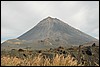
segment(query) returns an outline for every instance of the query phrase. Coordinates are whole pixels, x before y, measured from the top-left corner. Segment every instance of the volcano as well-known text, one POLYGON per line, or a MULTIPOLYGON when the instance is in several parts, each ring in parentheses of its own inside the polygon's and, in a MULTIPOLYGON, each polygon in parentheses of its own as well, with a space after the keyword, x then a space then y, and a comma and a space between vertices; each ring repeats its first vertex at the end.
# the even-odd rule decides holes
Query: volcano
POLYGON ((82 44, 94 41, 98 41, 97 39, 83 32, 82 32, 79 30, 72 27, 66 23, 65 23, 62 21, 56 18, 48 17, 46 18, 41 21, 34 27, 33 28, 22 35, 15 39, 11 39, 6 41, 3 43, 2 44, 4 45, 2 45, 4 48, 8 46, 11 48, 24 48, 29 47, 35 49, 48 48, 52 47, 65 46, 65 47, 73 45, 82 45, 82 44), (16 44, 18 45, 13 45, 16 44))

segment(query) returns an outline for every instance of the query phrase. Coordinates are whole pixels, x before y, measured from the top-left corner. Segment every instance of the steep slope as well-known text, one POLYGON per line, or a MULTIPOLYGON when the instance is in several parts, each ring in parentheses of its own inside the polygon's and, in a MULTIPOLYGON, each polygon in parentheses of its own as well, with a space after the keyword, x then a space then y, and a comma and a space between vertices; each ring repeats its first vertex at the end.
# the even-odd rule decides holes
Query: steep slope
POLYGON ((19 48, 24 48, 31 47, 33 49, 41 49, 48 48, 53 47, 51 48, 55 47, 53 48, 60 46, 60 45, 63 46, 67 47, 73 45, 79 45, 90 42, 94 41, 98 41, 97 39, 93 38, 93 37, 86 34, 74 28, 60 20, 56 18, 46 17, 48 18, 46 18, 41 21, 34 27, 30 30, 26 32, 26 33, 15 39, 8 40, 2 43, 1 47, 3 47, 0 49, 4 49, 8 48, 6 49, 19 48))
POLYGON ((67 24, 56 18, 47 17, 47 18, 43 20, 39 23, 33 28, 21 36, 17 38, 21 40, 42 40, 47 39, 55 41, 61 41, 65 44, 81 44, 87 42, 93 41, 96 40, 96 39, 78 30, 72 27, 67 24))

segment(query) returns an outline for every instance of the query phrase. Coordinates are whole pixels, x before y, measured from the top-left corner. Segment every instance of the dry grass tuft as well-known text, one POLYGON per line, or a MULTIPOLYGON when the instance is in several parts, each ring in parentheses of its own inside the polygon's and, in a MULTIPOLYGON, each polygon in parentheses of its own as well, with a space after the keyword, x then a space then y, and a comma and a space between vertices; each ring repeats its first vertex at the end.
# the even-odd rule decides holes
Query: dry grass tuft
POLYGON ((47 57, 40 54, 39 55, 34 57, 35 58, 27 58, 23 59, 15 57, 11 57, 7 56, 5 57, 4 55, 1 59, 1 66, 82 66, 82 64, 78 64, 78 62, 75 58, 70 55, 68 55, 68 56, 64 58, 64 57, 65 56, 56 54, 55 58, 54 56, 53 59, 47 58, 47 57))

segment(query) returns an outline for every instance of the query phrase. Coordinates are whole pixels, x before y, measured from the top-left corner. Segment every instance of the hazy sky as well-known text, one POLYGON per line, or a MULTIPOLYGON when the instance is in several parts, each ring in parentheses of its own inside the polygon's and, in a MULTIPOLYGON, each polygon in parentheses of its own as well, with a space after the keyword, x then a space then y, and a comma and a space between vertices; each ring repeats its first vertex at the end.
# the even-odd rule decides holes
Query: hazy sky
POLYGON ((98 39, 99 39, 99 1, 1 1, 1 40, 2 42, 8 39, 11 39, 16 38, 32 28, 37 24, 43 19, 49 16, 54 17, 52 18, 57 18, 72 26, 73 27, 78 29, 98 39))

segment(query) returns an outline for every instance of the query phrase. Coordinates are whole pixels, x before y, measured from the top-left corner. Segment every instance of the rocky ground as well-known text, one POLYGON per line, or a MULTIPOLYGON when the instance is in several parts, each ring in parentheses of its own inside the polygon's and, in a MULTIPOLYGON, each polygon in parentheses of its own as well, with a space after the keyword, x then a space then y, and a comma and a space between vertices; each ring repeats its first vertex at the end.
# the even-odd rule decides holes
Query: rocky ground
POLYGON ((42 56, 49 57, 51 60, 56 54, 61 55, 65 56, 64 57, 64 58, 68 56, 69 55, 70 55, 78 60, 78 63, 81 63, 86 66, 94 66, 99 65, 99 46, 95 45, 95 42, 94 44, 86 46, 82 45, 78 46, 73 46, 69 48, 65 48, 61 46, 60 46, 57 48, 53 48, 42 50, 36 50, 22 49, 13 49, 9 51, 1 51, 1 57, 2 57, 7 55, 12 56, 14 57, 15 55, 16 57, 24 59, 25 58, 30 58, 28 57, 33 58, 35 56, 37 56, 39 54, 44 55, 42 56))

